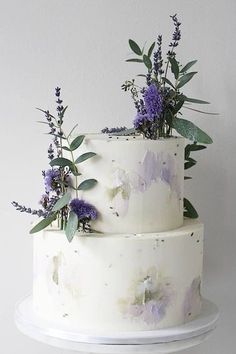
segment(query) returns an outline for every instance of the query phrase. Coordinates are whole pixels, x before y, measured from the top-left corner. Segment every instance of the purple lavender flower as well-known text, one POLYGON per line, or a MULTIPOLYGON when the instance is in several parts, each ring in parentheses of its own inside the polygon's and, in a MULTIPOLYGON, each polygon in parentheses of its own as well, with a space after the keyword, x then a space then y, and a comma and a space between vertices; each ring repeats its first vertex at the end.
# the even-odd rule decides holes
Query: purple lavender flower
POLYGON ((61 173, 59 169, 49 169, 44 173, 44 177, 45 189, 47 193, 51 192, 52 191, 57 191, 60 187, 59 183, 61 179, 61 173))
POLYGON ((96 220, 98 215, 97 211, 95 208, 95 207, 81 199, 76 198, 71 201, 70 206, 71 210, 77 215, 79 220, 96 220))
POLYGON ((149 117, 148 114, 143 114, 138 112, 133 122, 135 129, 139 130, 142 126, 143 126, 149 121, 149 117))
POLYGON ((54 158, 54 150, 52 144, 50 144, 48 150, 48 156, 49 160, 53 160, 54 158))
POLYGON ((163 100, 162 96, 157 87, 155 84, 151 84, 145 91, 144 96, 144 100, 146 111, 149 117, 149 120, 153 120, 153 121, 160 116, 161 113, 163 108, 163 100))
POLYGON ((162 69, 163 62, 162 55, 162 35, 159 35, 157 38, 157 51, 154 52, 153 58, 153 60, 154 73, 157 77, 159 73, 161 75, 165 72, 162 69))

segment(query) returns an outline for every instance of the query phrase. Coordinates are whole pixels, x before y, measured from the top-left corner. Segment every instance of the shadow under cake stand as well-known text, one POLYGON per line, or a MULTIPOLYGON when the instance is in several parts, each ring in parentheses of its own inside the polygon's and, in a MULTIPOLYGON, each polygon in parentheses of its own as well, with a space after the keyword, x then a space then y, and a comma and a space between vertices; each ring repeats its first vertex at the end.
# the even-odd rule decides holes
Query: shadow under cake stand
POLYGON ((208 338, 211 333, 215 328, 218 320, 219 314, 217 306, 208 300, 204 299, 201 314, 194 320, 183 325, 161 330, 130 332, 114 332, 104 333, 94 332, 70 331, 64 326, 59 326, 54 323, 45 320, 36 315, 33 310, 32 303, 32 296, 29 295, 16 305, 15 314, 15 322, 19 330, 24 334, 38 341, 60 348, 86 353, 108 354, 139 353, 172 353, 192 347, 201 343, 208 338))

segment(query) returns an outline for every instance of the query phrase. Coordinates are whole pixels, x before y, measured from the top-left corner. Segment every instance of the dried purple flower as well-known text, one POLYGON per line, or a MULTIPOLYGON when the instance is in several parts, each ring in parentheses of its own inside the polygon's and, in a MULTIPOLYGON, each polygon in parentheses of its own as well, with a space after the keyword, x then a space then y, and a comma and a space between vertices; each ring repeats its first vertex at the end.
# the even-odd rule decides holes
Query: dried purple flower
POLYGON ((118 127, 110 128, 106 127, 100 131, 103 133, 108 134, 117 133, 127 130, 127 127, 123 126, 125 127, 118 127))
POLYGON ((95 207, 81 199, 76 198, 71 201, 70 206, 71 210, 77 215, 79 220, 83 222, 85 220, 96 220, 98 215, 97 211, 95 208, 95 207))
POLYGON ((13 201, 12 204, 16 209, 17 210, 21 212, 25 212, 29 214, 36 215, 39 217, 44 217, 45 219, 48 215, 48 213, 47 212, 42 210, 42 209, 35 210, 35 209, 28 208, 22 205, 21 205, 17 202, 13 201))
POLYGON ((61 181, 61 173, 59 169, 55 168, 54 169, 50 169, 45 172, 44 181, 45 185, 45 189, 47 193, 51 192, 52 191, 59 191, 57 190, 61 187, 59 182, 61 181))
POLYGON ((162 55, 162 35, 158 35, 157 40, 157 51, 154 52, 153 57, 154 60, 153 61, 154 74, 157 78, 158 74, 162 75, 165 72, 162 69, 163 62, 162 55))
POLYGON ((48 156, 49 160, 53 160, 54 158, 54 150, 52 144, 50 144, 48 150, 48 156))
POLYGON ((143 126, 149 121, 149 117, 148 114, 143 114, 139 112, 138 112, 133 122, 135 129, 139 130, 142 126, 143 126))

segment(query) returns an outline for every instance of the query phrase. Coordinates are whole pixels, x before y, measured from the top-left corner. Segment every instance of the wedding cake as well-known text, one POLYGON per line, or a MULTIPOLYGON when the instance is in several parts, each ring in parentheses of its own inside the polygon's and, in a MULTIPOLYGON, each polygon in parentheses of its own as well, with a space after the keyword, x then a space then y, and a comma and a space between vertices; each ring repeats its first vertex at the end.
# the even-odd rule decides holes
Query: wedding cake
POLYGON ((125 331, 158 329, 182 324, 195 318, 201 312, 201 297, 200 292, 202 269, 203 225, 197 221, 183 220, 184 138, 175 138, 155 140, 144 139, 139 136, 123 137, 93 135, 86 137, 84 143, 84 151, 96 151, 97 155, 83 163, 80 170, 84 177, 94 175, 98 182, 94 188, 86 192, 86 199, 98 209, 101 215, 94 223, 93 227, 101 233, 77 234, 69 244, 64 232, 51 228, 41 231, 34 239, 34 271, 33 302, 35 311, 48 320, 67 324, 67 328, 85 330, 120 330, 125 331))
POLYGON ((198 213, 184 194, 184 181, 192 178, 187 171, 198 163, 191 154, 204 149, 213 142, 210 136, 190 121, 183 118, 183 109, 197 111, 190 105, 209 103, 202 100, 188 97, 182 93, 182 87, 190 81, 196 73, 189 71, 196 59, 182 66, 177 59, 175 51, 181 37, 179 20, 173 15, 174 31, 165 62, 162 56, 162 36, 158 36, 156 41, 147 50, 130 39, 129 44, 134 56, 126 61, 144 64, 148 73, 139 75, 145 78, 145 86, 137 85, 135 80, 127 80, 121 88, 131 94, 137 112, 133 122, 133 128, 104 128, 100 134, 75 134, 76 126, 67 134, 63 125, 67 108, 63 104, 60 87, 55 89, 57 114, 53 115, 47 110, 40 109, 44 114, 43 123, 52 139, 48 149, 49 168, 43 172, 45 191, 40 200, 41 209, 32 209, 14 201, 13 205, 17 210, 41 217, 30 231, 34 238, 33 308, 35 314, 55 327, 63 325, 70 331, 90 331, 95 332, 121 331, 125 332, 155 330, 177 326, 193 320, 201 313, 201 289, 203 250, 203 226, 198 220, 198 213))

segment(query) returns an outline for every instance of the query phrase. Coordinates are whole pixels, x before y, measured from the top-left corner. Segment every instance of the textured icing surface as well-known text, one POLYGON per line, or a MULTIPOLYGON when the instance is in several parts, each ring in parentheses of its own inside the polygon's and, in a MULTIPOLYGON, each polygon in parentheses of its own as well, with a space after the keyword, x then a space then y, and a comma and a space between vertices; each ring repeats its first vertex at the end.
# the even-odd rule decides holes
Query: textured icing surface
POLYGON ((137 234, 87 234, 75 237, 72 243, 68 243, 63 232, 54 230, 44 231, 34 237, 34 284, 33 298, 35 310, 42 316, 50 320, 54 320, 58 323, 66 323, 70 328, 106 330, 143 330, 163 328, 181 324, 194 318, 200 313, 201 304, 200 286, 202 271, 203 225, 197 221, 185 221, 183 226, 175 230, 157 233, 137 234))
POLYGON ((84 162, 77 166, 83 175, 83 179, 92 177, 97 179, 98 183, 92 190, 81 192, 80 196, 93 204, 99 212, 99 217, 92 227, 99 231, 113 233, 146 232, 164 231, 180 227, 183 223, 183 196, 184 168, 184 138, 174 138, 155 140, 146 140, 139 137, 112 137, 100 135, 87 136, 80 152, 95 151, 97 156, 84 162))

